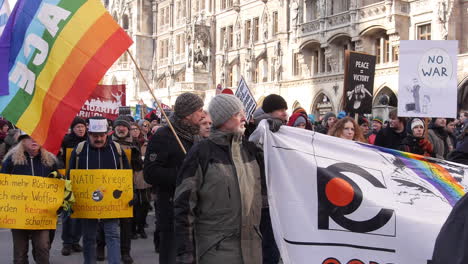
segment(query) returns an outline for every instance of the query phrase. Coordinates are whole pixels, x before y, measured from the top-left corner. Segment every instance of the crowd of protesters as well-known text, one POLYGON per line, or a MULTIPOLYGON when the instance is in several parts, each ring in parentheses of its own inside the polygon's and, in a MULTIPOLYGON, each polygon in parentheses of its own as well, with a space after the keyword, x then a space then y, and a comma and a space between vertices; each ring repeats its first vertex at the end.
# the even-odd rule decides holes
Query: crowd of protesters
MULTIPOLYGON (((247 140, 262 120, 266 120, 271 131, 276 132, 284 125, 314 131, 336 137, 437 158, 468 164, 468 112, 461 112, 459 119, 434 118, 430 119, 399 117, 396 111, 391 111, 388 117, 355 116, 342 112, 325 114, 317 121, 302 108, 292 109, 289 118, 287 102, 280 96, 275 94, 267 96, 248 122, 242 102, 233 95, 223 94, 215 96, 207 107, 199 96, 185 92, 178 97, 169 118, 172 128, 152 111, 145 119, 135 120, 129 116, 120 116, 115 120, 108 120, 102 117, 93 117, 86 120, 76 117, 71 124, 69 133, 64 138, 60 152, 57 157, 39 146, 33 139, 5 120, 0 120, 0 160, 3 160, 1 173, 41 176, 46 177, 58 169, 68 167, 65 178, 69 177, 70 169, 132 169, 134 181, 134 200, 128 201, 134 212, 134 218, 106 219, 76 219, 62 213, 62 256, 82 252, 85 264, 106 260, 110 263, 133 263, 131 252, 131 242, 135 239, 147 239, 147 215, 150 210, 155 210, 156 229, 153 235, 154 251, 159 254, 159 264, 184 263, 216 263, 277 264, 280 260, 280 254, 275 242, 270 218, 264 172, 263 153, 262 147, 247 140), (124 152, 127 148, 131 154, 128 158, 124 152)), ((49 251, 55 232, 47 230, 13 230, 13 263, 28 263, 28 241, 33 240, 33 257, 37 263, 49 263, 49 251)))

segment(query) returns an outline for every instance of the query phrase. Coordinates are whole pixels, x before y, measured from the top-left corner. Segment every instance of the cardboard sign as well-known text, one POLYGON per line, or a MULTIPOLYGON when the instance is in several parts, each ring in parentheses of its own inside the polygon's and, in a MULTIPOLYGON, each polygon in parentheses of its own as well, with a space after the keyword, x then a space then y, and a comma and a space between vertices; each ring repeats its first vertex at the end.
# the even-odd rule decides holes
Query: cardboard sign
POLYGON ((126 105, 126 85, 98 85, 91 96, 86 100, 79 113, 78 116, 86 118, 97 116, 102 116, 109 119, 115 120, 119 115, 119 107, 126 105))
POLYGON ((346 62, 345 67, 344 87, 345 109, 346 113, 370 114, 372 111, 372 104, 374 80, 376 56, 346 50, 345 57, 346 62))
POLYGON ((239 98, 243 103, 244 104, 247 121, 251 118, 257 106, 256 100, 248 87, 243 77, 242 77, 239 83, 239 85, 235 93, 235 96, 239 98))
POLYGON ((71 170, 70 174, 73 187, 73 191, 76 201, 73 207, 74 212, 71 218, 103 219, 110 218, 124 218, 133 217, 133 209, 128 204, 133 198, 133 177, 132 170, 71 170))
POLYGON ((48 229, 56 229, 57 215, 57 211, 63 203, 64 195, 64 186, 65 182, 62 180, 42 177, 23 175, 18 175, 0 174, 0 228, 19 229, 31 229, 35 230, 48 229))
POLYGON ((458 41, 429 41, 411 40, 411 41, 400 41, 400 63, 399 80, 398 103, 398 115, 404 117, 440 117, 455 118, 457 111, 457 65, 458 41))

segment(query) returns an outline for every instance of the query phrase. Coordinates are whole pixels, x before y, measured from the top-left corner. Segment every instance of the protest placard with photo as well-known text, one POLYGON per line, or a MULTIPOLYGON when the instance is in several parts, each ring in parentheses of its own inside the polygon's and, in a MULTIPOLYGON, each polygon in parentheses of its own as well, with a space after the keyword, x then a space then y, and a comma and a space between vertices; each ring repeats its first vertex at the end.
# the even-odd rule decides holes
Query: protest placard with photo
POLYGON ((372 104, 374 80, 376 57, 372 55, 362 53, 354 52, 347 50, 345 54, 346 60, 345 69, 344 86, 345 110, 347 113, 360 114, 370 114, 372 111, 372 104))

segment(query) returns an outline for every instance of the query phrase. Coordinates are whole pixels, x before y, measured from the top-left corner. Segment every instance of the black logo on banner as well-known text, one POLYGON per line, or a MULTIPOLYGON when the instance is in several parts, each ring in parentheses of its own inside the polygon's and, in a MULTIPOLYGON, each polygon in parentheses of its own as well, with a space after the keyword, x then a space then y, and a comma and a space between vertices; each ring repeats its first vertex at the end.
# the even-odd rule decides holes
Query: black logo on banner
POLYGON ((363 233, 369 233, 380 229, 386 225, 392 218, 394 214, 394 210, 385 208, 381 208, 379 212, 373 217, 367 220, 361 221, 351 220, 345 216, 356 211, 361 205, 364 194, 357 183, 343 173, 352 173, 361 177, 367 181, 376 188, 386 189, 385 185, 369 172, 358 166, 353 164, 343 162, 334 164, 324 168, 318 168, 318 229, 330 230, 330 219, 343 228, 352 232, 363 233))

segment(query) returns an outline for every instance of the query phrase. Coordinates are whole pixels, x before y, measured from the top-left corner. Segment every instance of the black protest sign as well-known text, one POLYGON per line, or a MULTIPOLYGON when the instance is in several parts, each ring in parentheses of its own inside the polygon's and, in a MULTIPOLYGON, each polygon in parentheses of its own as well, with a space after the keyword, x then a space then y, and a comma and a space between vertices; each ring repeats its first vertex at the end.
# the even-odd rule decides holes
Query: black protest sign
POLYGON ((349 113, 368 114, 372 113, 372 105, 373 91, 376 57, 372 55, 350 51, 346 51, 346 59, 344 81, 344 93, 345 111, 349 113))

